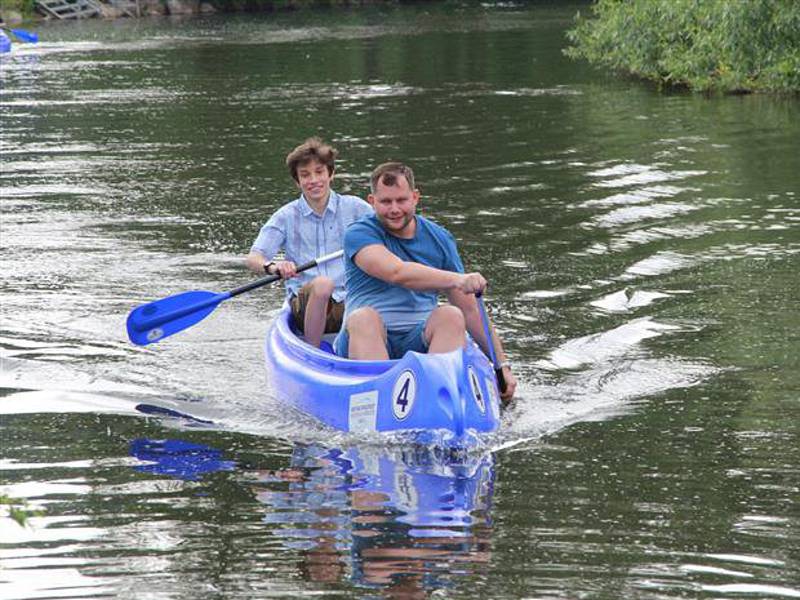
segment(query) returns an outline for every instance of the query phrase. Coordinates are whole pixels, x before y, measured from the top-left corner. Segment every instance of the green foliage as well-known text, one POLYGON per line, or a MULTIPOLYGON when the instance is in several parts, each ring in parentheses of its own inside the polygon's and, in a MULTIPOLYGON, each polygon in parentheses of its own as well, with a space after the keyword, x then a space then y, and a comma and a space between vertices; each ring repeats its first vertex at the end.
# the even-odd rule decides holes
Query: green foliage
POLYGON ((20 505, 20 502, 4 494, 0 494, 0 505, 8 505, 8 516, 15 521, 21 526, 25 526, 27 524, 27 520, 32 516, 38 516, 42 514, 42 512, 28 509, 27 507, 20 505))
POLYGON ((800 92, 800 3, 795 0, 599 0, 591 7, 595 18, 587 19, 578 13, 575 27, 567 35, 572 45, 564 52, 569 56, 669 85, 684 85, 699 91, 750 92, 756 91, 800 92))
POLYGON ((25 16, 31 16, 34 12, 34 0, 0 0, 0 12, 8 10, 14 10, 19 12, 25 16))

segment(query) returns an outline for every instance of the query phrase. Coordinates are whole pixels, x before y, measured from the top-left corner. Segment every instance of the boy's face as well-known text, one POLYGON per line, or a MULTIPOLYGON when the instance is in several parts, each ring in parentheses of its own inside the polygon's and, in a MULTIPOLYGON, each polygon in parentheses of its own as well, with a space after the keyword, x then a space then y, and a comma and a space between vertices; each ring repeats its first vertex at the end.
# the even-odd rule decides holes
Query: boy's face
POLYGON ((329 173, 326 165, 314 159, 300 165, 297 169, 298 184, 307 201, 317 203, 326 201, 330 192, 333 174, 329 173))

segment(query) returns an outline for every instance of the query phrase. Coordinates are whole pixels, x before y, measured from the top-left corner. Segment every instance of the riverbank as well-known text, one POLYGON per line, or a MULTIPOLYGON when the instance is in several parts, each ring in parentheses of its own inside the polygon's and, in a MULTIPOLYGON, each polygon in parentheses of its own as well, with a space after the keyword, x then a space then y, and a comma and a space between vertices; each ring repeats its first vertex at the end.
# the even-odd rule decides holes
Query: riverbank
MULTIPOLYGON (((112 19, 126 17, 135 17, 204 14, 210 14, 220 12, 265 12, 288 11, 309 8, 347 7, 383 4, 396 4, 398 0, 132 0, 111 3, 106 0, 95 0, 99 7, 99 18, 112 19)), ((11 25, 50 19, 38 12, 32 0, 0 0, 0 23, 11 25)))

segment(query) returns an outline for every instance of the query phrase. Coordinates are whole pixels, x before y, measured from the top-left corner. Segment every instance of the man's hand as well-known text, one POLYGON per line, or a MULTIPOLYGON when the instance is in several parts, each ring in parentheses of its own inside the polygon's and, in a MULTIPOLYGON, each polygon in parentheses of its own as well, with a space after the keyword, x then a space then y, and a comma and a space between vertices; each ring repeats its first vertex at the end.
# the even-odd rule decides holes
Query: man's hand
POLYGON ((466 294, 473 294, 482 293, 485 289, 487 285, 487 282, 483 276, 477 272, 464 274, 462 275, 456 287, 462 292, 466 294))
POLYGON ((509 366, 504 366, 502 369, 502 374, 506 384, 506 390, 501 395, 501 399, 503 406, 507 406, 512 399, 517 385, 517 381, 509 366))
POLYGON ((275 272, 280 275, 282 279, 289 279, 293 277, 297 274, 296 265, 291 261, 279 261, 275 263, 274 268, 275 272))

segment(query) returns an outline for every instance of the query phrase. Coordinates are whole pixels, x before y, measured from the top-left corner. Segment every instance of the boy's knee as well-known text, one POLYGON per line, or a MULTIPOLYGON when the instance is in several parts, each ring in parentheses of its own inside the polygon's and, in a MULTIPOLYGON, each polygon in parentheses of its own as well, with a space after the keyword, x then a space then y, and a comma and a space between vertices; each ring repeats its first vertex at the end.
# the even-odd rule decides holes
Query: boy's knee
POLYGON ((330 278, 326 276, 318 276, 312 280, 312 294, 319 296, 330 297, 333 293, 335 286, 334 281, 330 278))

